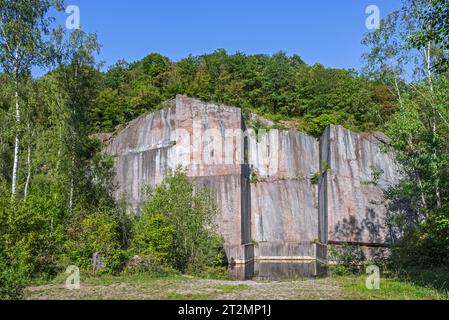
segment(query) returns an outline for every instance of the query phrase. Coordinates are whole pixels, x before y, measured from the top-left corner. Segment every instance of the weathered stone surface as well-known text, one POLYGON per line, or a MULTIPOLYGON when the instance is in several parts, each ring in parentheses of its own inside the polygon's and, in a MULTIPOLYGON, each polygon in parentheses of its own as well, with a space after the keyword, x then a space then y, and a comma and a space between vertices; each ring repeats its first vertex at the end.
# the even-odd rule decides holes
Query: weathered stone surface
POLYGON ((259 115, 254 113, 250 113, 248 119, 249 121, 248 126, 250 127, 254 127, 260 125, 264 127, 269 128, 275 125, 276 124, 272 121, 260 116, 259 115))
POLYGON ((322 242, 350 242, 366 244, 384 244, 387 239, 385 224, 386 214, 384 190, 398 182, 399 177, 397 168, 392 154, 381 151, 383 142, 374 135, 363 133, 355 133, 338 126, 330 126, 326 131, 321 142, 321 152, 322 166, 326 166, 327 171, 323 176, 320 183, 320 219, 323 223, 320 233, 322 242))
POLYGON ((140 117, 129 124, 106 148, 105 152, 115 157, 115 165, 116 179, 118 186, 116 193, 117 198, 124 196, 133 210, 138 211, 142 201, 142 191, 145 186, 158 184, 167 176, 170 166, 173 143, 171 139, 175 126, 175 122, 176 108, 168 108, 140 117))
POLYGON ((326 274, 326 271, 324 267, 314 261, 306 261, 299 263, 284 263, 265 261, 261 261, 254 264, 254 269, 255 279, 259 281, 268 281, 288 279, 295 279, 321 276, 326 274))
POLYGON ((220 211, 217 221, 221 233, 224 237, 227 255, 230 262, 242 263, 256 257, 267 259, 326 259, 328 242, 351 242, 363 244, 382 244, 387 241, 383 223, 386 216, 383 191, 390 185, 398 181, 397 168, 394 163, 392 155, 383 153, 380 146, 389 140, 382 134, 357 134, 340 127, 332 126, 325 131, 321 143, 304 133, 272 130, 257 137, 247 133, 240 109, 203 102, 179 95, 175 100, 169 102, 164 109, 140 117, 132 122, 113 139, 105 151, 115 157, 116 181, 119 187, 116 193, 116 198, 125 197, 133 212, 138 212, 143 201, 142 190, 146 185, 157 185, 178 166, 184 167, 188 175, 212 191, 220 211), (321 171, 325 171, 318 185, 313 184, 311 178, 321 171), (318 238, 322 244, 315 243, 318 238))
POLYGON ((249 134, 249 160, 253 173, 262 180, 270 180, 291 179, 302 180, 307 179, 319 171, 319 142, 312 137, 304 133, 288 131, 271 130, 269 131, 260 133, 257 139, 254 135, 249 134))
POLYGON ((251 209, 253 225, 252 226, 253 239, 258 242, 277 241, 291 242, 312 241, 318 238, 318 201, 316 191, 316 187, 311 184, 310 180, 289 180, 256 183, 251 186, 251 209))
POLYGON ((317 140, 303 133, 273 130, 259 135, 258 140, 253 136, 249 135, 249 160, 253 175, 251 190, 252 237, 258 243, 256 255, 266 258, 275 257, 298 257, 309 258, 313 256, 310 242, 318 238, 318 205, 317 186, 313 185, 309 178, 319 171, 319 144, 317 140))
POLYGON ((177 163, 188 169, 189 175, 193 177, 200 176, 217 176, 241 174, 241 165, 243 164, 242 143, 242 132, 243 122, 240 108, 230 107, 208 103, 182 96, 178 96, 176 100, 176 138, 175 155, 177 158, 177 163))
POLYGON ((180 166, 184 168, 189 176, 196 178, 197 182, 210 188, 221 211, 217 221, 221 232, 225 239, 228 257, 238 262, 252 255, 244 245, 250 242, 250 215, 249 202, 246 197, 249 193, 248 169, 241 162, 242 128, 243 124, 240 109, 206 103, 180 95, 169 107, 141 117, 131 122, 124 131, 117 136, 106 149, 107 153, 115 156, 116 181, 119 187, 116 193, 117 198, 125 197, 134 212, 138 212, 144 200, 141 192, 145 186, 159 184, 173 170, 180 166))

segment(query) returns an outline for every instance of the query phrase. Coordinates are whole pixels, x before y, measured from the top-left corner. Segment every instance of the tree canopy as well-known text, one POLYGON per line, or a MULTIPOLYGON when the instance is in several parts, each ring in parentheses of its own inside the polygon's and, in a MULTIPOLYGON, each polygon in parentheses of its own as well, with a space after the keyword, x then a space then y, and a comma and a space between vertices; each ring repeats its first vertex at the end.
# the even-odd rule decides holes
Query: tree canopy
POLYGON ((247 55, 242 53, 228 54, 223 48, 212 53, 199 56, 190 56, 175 62, 157 53, 152 53, 140 61, 129 64, 121 60, 101 76, 99 91, 91 114, 92 128, 96 131, 111 131, 117 126, 133 119, 143 113, 157 109, 163 101, 173 98, 177 94, 184 94, 204 100, 217 102, 239 107, 246 112, 257 112, 282 124, 317 135, 329 124, 343 124, 350 128, 358 130, 372 130, 380 128, 385 120, 395 108, 395 101, 382 84, 371 81, 353 71, 347 70, 327 68, 319 64, 311 66, 306 65, 298 55, 289 56, 282 52, 271 55, 247 55))

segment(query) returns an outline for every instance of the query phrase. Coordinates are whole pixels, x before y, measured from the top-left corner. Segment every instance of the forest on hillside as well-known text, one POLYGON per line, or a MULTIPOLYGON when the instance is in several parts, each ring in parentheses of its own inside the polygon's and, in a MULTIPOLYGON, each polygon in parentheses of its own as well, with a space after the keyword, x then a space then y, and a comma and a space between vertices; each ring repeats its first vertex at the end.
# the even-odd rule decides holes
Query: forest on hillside
POLYGON ((229 54, 222 48, 212 53, 200 56, 191 56, 173 63, 168 58, 156 53, 150 54, 141 60, 133 63, 120 61, 98 77, 98 92, 91 110, 92 130, 97 131, 109 131, 145 112, 154 110, 164 101, 172 98, 177 94, 183 94, 206 101, 213 101, 239 107, 244 111, 258 113, 287 126, 319 136, 328 124, 343 124, 349 128, 360 130, 370 130, 379 129, 396 108, 395 97, 382 82, 373 80, 354 71, 328 68, 318 64, 310 66, 303 62, 298 55, 289 56, 282 52, 271 55, 247 55, 243 53, 229 54))
POLYGON ((290 56, 285 53, 248 55, 240 52, 231 54, 222 49, 200 56, 189 56, 176 62, 155 52, 136 62, 119 61, 106 71, 100 71, 101 35, 89 34, 81 30, 68 31, 60 27, 53 28, 49 10, 64 8, 61 0, 0 0, 0 298, 19 298, 23 287, 35 277, 54 277, 72 263, 88 270, 93 252, 101 252, 105 257, 103 273, 120 273, 135 255, 149 258, 146 268, 159 272, 175 271, 196 274, 215 272, 222 264, 221 239, 214 233, 209 233, 216 209, 206 189, 192 198, 192 186, 181 170, 151 193, 143 214, 135 219, 126 215, 125 205, 113 199, 112 159, 101 153, 102 144, 93 137, 96 133, 115 132, 141 114, 159 109, 163 102, 180 94, 238 107, 246 114, 253 112, 272 120, 281 128, 293 128, 319 137, 327 125, 339 124, 356 131, 384 131, 391 139, 390 148, 397 154, 404 180, 387 194, 391 202, 389 225, 398 236, 393 245, 392 255, 386 263, 391 268, 426 268, 447 266, 449 262, 449 6, 448 0, 403 0, 403 8, 383 18, 379 29, 367 34, 362 41, 366 48, 365 67, 359 71, 327 68, 319 64, 307 65, 298 54, 290 56), (187 209, 197 223, 187 226, 178 219, 187 209), (38 78, 32 78, 32 70, 37 66, 50 71, 38 78))

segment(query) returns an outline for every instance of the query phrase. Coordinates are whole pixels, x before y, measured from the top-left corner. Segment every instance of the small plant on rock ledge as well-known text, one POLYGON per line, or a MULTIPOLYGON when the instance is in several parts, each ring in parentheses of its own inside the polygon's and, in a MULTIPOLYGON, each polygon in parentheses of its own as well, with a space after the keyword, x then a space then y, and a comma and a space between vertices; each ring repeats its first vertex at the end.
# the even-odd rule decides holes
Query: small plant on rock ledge
POLYGON ((257 173, 253 172, 251 172, 250 177, 250 184, 258 185, 256 184, 260 182, 260 180, 258 176, 257 173))
POLYGON ((383 170, 378 168, 375 166, 370 166, 371 174, 372 178, 370 181, 362 182, 362 184, 367 185, 369 185, 378 186, 380 178, 381 178, 384 173, 384 171, 383 170))
POLYGON ((320 164, 320 170, 321 171, 314 173, 310 179, 312 184, 314 185, 318 185, 321 177, 324 174, 331 169, 327 161, 321 161, 320 164))
POLYGON ((313 174, 310 180, 312 181, 310 182, 314 185, 318 185, 319 181, 321 177, 321 173, 320 172, 316 172, 318 173, 313 174))

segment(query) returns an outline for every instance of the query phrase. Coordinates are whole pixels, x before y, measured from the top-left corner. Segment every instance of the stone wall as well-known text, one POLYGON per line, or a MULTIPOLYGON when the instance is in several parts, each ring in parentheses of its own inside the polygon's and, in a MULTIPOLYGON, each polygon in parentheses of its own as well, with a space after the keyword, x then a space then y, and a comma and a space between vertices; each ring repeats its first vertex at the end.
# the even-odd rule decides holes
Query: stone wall
POLYGON ((132 211, 138 212, 144 199, 141 192, 144 186, 159 184, 176 166, 182 166, 200 184, 209 188, 215 196, 220 212, 217 222, 225 240, 228 259, 233 262, 242 263, 255 257, 262 259, 326 259, 326 244, 349 242, 366 245, 383 245, 388 241, 384 225, 386 215, 383 192, 388 186, 398 181, 397 169, 392 156, 381 151, 381 145, 389 140, 381 134, 357 134, 337 126, 328 127, 320 142, 304 133, 274 130, 260 133, 258 137, 247 132, 240 109, 205 102, 179 95, 163 109, 136 119, 112 140, 105 151, 115 157, 116 182, 119 186, 115 197, 125 197, 132 211), (323 173, 318 184, 311 178, 323 173))
POLYGON ((382 145, 388 142, 387 138, 379 133, 374 134, 356 133, 347 130, 340 126, 330 126, 324 133, 321 143, 321 164, 325 172, 320 182, 320 216, 323 223, 321 230, 321 241, 325 243, 337 243, 351 242, 356 244, 379 245, 386 244, 388 239, 387 231, 385 227, 386 211, 384 192, 388 187, 397 183, 399 178, 398 169, 394 161, 393 154, 382 151, 382 145))
POLYGON ((172 137, 176 123, 176 108, 171 107, 140 117, 132 122, 119 134, 115 137, 107 147, 105 152, 115 157, 115 163, 116 181, 118 185, 116 193, 117 199, 124 195, 132 210, 136 212, 140 209, 142 197, 141 193, 143 188, 147 185, 155 185, 160 183, 168 174, 168 169, 171 165, 174 144, 172 137))
POLYGON ((317 186, 312 184, 311 177, 319 171, 319 143, 313 138, 303 133, 272 130, 268 133, 260 133, 258 139, 250 135, 249 152, 249 162, 252 170, 253 180, 251 187, 251 203, 252 233, 253 240, 258 243, 256 247, 256 255, 267 259, 275 257, 281 258, 294 257, 307 259, 313 256, 312 242, 318 238, 318 207, 317 186))
POLYGON ((117 186, 116 198, 125 197, 133 212, 138 212, 144 200, 142 191, 145 186, 158 184, 172 171, 181 165, 187 172, 188 176, 195 178, 198 183, 208 187, 215 196, 220 212, 217 222, 221 233, 224 237, 228 258, 238 263, 252 257, 252 253, 244 246, 251 242, 250 229, 249 188, 248 167, 239 161, 242 156, 239 149, 242 137, 238 135, 242 130, 243 123, 240 109, 207 103, 183 96, 178 96, 172 106, 141 117, 131 122, 106 148, 106 153, 114 156, 117 186), (230 147, 231 151, 225 154, 224 146, 230 147), (212 130, 215 135, 206 134, 212 130), (233 131, 238 134, 234 138, 233 131))

